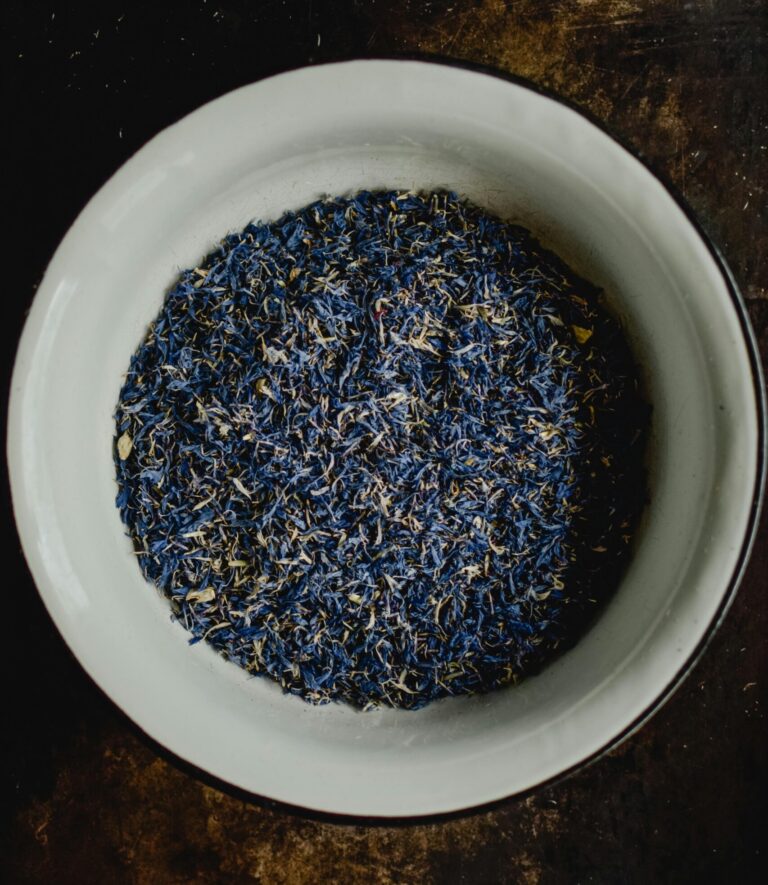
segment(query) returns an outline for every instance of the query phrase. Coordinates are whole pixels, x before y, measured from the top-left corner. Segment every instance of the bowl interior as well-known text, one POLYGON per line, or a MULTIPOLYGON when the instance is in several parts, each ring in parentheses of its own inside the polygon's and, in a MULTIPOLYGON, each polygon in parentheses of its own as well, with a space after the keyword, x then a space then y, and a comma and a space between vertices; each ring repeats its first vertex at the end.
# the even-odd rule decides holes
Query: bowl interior
POLYGON ((67 641, 91 675, 142 728, 183 758, 245 790, 322 811, 370 815, 430 814, 468 807, 530 788, 597 752, 641 717, 686 664, 719 612, 748 535, 758 468, 758 411, 748 349, 736 307, 720 269, 682 210, 642 164, 579 114, 522 86, 475 72, 415 62, 353 62, 294 72, 234 92, 192 114, 150 142, 93 199, 62 243, 38 292, 21 344, 12 390, 9 450, 15 508, 25 551, 46 604, 67 641), (142 578, 114 505, 116 485, 112 461, 113 411, 127 363, 180 269, 196 265, 224 234, 317 199, 377 187, 409 189, 452 188, 478 204, 531 229, 584 276, 605 288, 633 343, 652 404, 651 496, 630 567, 615 597, 581 643, 535 678, 489 696, 441 701, 415 713, 386 710, 361 714, 338 704, 315 708, 217 658, 204 644, 189 647, 184 629, 170 621, 167 602, 142 578))

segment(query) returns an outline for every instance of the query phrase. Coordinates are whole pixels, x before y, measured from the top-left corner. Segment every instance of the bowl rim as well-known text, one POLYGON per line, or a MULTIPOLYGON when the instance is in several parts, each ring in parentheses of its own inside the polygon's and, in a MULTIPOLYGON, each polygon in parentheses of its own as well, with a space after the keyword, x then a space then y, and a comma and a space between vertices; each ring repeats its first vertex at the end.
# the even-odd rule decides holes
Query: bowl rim
MULTIPOLYGON (((327 823, 384 826, 394 827, 447 821, 493 810, 509 802, 523 799, 543 789, 557 784, 605 756, 642 728, 678 689, 699 661, 723 621, 734 599, 753 550, 764 500, 768 467, 768 400, 759 348, 742 293, 720 249, 704 228, 686 199, 664 170, 614 128, 579 104, 525 77, 504 71, 491 65, 463 60, 437 54, 409 52, 339 56, 331 61, 290 66, 242 85, 246 87, 295 71, 336 66, 356 62, 412 62, 453 68, 486 75, 518 86, 575 112, 602 132, 643 166, 673 199, 710 255, 722 279, 736 313, 747 353, 755 401, 757 434, 755 476, 747 525, 733 571, 714 614, 697 645, 683 664, 650 704, 624 729, 582 760, 526 789, 486 802, 444 812, 396 816, 364 815, 325 811, 264 796, 233 784, 183 758, 151 736, 104 690, 80 662, 73 649, 69 649, 84 674, 142 740, 164 759, 202 782, 242 800, 270 809, 327 823)), ((13 481, 14 473, 10 449, 17 430, 15 421, 8 420, 6 454, 14 518, 23 554, 39 595, 49 616, 56 626, 45 597, 38 587, 17 520, 16 499, 21 497, 21 485, 13 481)), ((24 328, 16 350, 9 394, 9 417, 13 400, 24 328)), ((195 110, 234 90, 228 90, 194 109, 195 110)))

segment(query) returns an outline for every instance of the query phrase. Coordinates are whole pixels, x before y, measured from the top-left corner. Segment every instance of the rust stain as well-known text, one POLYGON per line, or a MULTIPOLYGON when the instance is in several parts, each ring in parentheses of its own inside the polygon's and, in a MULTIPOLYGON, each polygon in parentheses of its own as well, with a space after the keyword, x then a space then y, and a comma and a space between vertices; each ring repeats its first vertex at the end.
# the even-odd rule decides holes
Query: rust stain
MULTIPOLYGON (((263 809, 204 785, 156 755, 101 701, 87 701, 82 721, 96 708, 103 721, 94 731, 76 731, 46 749, 46 776, 16 807, 8 829, 7 881, 23 883, 239 883, 310 885, 319 882, 439 885, 443 883, 559 885, 583 880, 637 882, 738 877, 754 859, 749 854, 763 837, 749 810, 758 807, 765 715, 757 700, 768 659, 762 637, 768 629, 768 610, 762 588, 768 568, 768 545, 761 544, 726 623, 690 680, 648 726, 596 765, 528 799, 461 820, 402 828, 337 826, 263 809)), ((764 93, 765 57, 753 32, 757 25, 754 4, 732 0, 708 4, 619 0, 380 0, 371 4, 344 3, 348 23, 336 46, 324 24, 322 45, 329 54, 412 52, 436 53, 490 65, 529 78, 582 105, 632 141, 683 190, 722 247, 746 293, 764 354, 768 354, 768 300, 766 293, 768 234, 760 219, 768 154, 764 93)), ((761 535, 768 538, 768 514, 761 535)), ((249 18, 238 25, 245 35, 249 18)))
POLYGON ((50 799, 34 802, 17 818, 14 836, 34 881, 69 881, 67 871, 97 869, 110 871, 104 881, 156 885, 160 882, 267 882, 276 885, 312 885, 322 880, 344 883, 372 882, 387 885, 413 882, 425 885, 447 881, 475 881, 487 845, 517 842, 521 850, 510 852, 505 864, 511 881, 540 883, 541 868, 525 843, 558 831, 559 810, 531 798, 520 805, 506 832, 500 831, 498 817, 491 813, 440 824, 420 825, 406 828, 343 826, 289 817, 250 804, 194 780, 156 756, 132 736, 114 734, 104 739, 95 768, 69 764, 60 772, 50 799), (446 880, 440 871, 449 857, 459 879, 446 880))

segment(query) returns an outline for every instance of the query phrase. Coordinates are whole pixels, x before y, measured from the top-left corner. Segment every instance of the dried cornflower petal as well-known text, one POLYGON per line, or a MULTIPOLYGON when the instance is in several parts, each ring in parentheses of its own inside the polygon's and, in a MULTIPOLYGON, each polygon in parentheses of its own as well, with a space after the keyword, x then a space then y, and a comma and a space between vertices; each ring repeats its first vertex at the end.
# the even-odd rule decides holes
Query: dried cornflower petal
POLYGON ((343 700, 367 709, 378 704, 415 708, 442 696, 487 691, 536 671, 576 640, 617 582, 643 498, 642 457, 648 411, 638 394, 635 368, 618 323, 598 305, 598 293, 520 228, 507 224, 448 193, 362 192, 350 198, 323 201, 228 237, 201 265, 182 274, 131 361, 116 412, 117 506, 135 544, 141 569, 166 595, 194 642, 203 638, 227 658, 311 701, 343 700))
POLYGON ((117 440, 117 451, 118 457, 122 460, 128 459, 133 447, 133 443, 130 435, 126 432, 121 435, 117 440))

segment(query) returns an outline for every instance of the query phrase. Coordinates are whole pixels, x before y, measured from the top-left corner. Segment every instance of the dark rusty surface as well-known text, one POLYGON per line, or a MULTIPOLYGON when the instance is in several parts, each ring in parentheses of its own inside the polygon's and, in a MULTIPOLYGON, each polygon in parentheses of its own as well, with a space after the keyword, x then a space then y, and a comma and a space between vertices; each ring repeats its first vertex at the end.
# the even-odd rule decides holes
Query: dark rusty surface
MULTIPOLYGON (((338 826, 256 806, 203 784, 148 744, 81 672, 46 616, 21 559, 4 496, 11 567, 5 574, 3 775, 3 865, 6 880, 19 883, 354 882, 393 883, 756 882, 764 865, 768 830, 765 689, 768 672, 768 535, 765 518, 742 589, 721 630, 685 684, 650 723, 616 750, 587 769, 525 801, 510 801, 492 811, 442 823, 401 828, 338 826)), ((768 227, 765 216, 768 163, 768 76, 765 4, 743 0, 692 2, 615 0, 386 2, 310 2, 101 4, 94 13, 15 2, 6 7, 5 86, 7 248, 3 259, 7 342, 4 355, 5 384, 22 318, 49 257, 77 212, 111 172, 156 131, 211 97, 283 68, 354 55, 423 52, 486 63, 532 79, 583 105, 642 150, 680 188, 724 252, 746 296, 765 360, 768 355, 768 227)))

